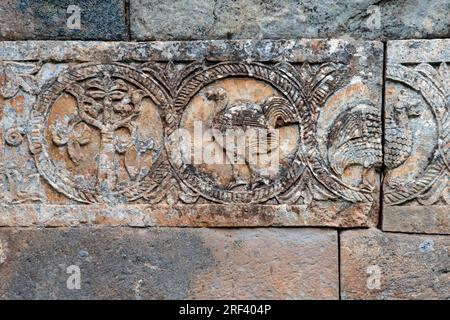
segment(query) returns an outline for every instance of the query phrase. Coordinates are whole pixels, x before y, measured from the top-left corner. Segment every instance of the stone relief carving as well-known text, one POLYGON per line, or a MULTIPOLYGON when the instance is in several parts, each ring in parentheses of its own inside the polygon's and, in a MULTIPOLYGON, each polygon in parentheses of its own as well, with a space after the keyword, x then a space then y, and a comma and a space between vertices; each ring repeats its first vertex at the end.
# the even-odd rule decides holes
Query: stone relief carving
POLYGON ((426 63, 421 63, 414 66, 407 66, 399 64, 390 64, 387 68, 387 99, 385 127, 386 132, 385 153, 385 163, 387 170, 384 196, 385 202, 389 205, 409 205, 415 203, 421 205, 450 204, 449 164, 450 158, 450 73, 448 65, 444 63, 433 65, 426 63))
MULTIPOLYGON (((28 128, 12 128, 6 132, 5 141, 12 146, 18 146, 26 133, 40 175, 56 190, 68 197, 82 203, 108 202, 117 203, 140 200, 151 203, 163 201, 193 203, 201 197, 207 201, 223 203, 275 203, 309 204, 312 200, 337 199, 352 202, 372 202, 375 189, 366 171, 378 169, 381 164, 381 121, 378 109, 368 101, 356 101, 337 115, 327 130, 326 152, 321 152, 317 137, 319 116, 328 98, 344 85, 345 65, 334 63, 293 65, 288 63, 275 65, 241 62, 175 64, 148 62, 135 67, 114 63, 107 64, 93 63, 76 65, 64 71, 43 86, 31 111, 28 128), (194 133, 194 119, 211 131, 210 136, 194 141, 225 158, 224 164, 184 163, 178 133, 180 128, 194 133), (253 135, 245 136, 245 148, 240 152, 230 140, 230 128, 241 134, 251 130, 253 135), (360 179, 354 184, 343 179, 347 168, 361 165, 360 179), (272 169, 273 155, 277 156, 277 167, 272 169), (265 146, 263 153, 256 149, 265 146)), ((6 97, 13 95, 28 82, 33 83, 33 77, 26 80, 11 80, 6 97)), ((26 65, 29 75, 37 72, 35 68, 26 65)))
POLYGON ((37 81, 35 77, 42 65, 41 63, 10 62, 0 61, 0 94, 5 98, 12 98, 17 94, 19 90, 32 94, 38 94, 38 88, 37 81))
POLYGON ((26 206, 32 220, 54 225, 68 221, 95 221, 100 223, 124 221, 138 225, 285 225, 370 225, 379 201, 379 171, 382 162, 381 143, 381 102, 380 87, 370 76, 381 78, 381 68, 371 68, 362 60, 352 56, 353 43, 339 43, 338 48, 325 42, 316 48, 321 52, 319 61, 310 58, 294 63, 290 59, 234 60, 229 58, 208 59, 202 54, 192 59, 110 59, 103 57, 76 62, 73 58, 28 62, 2 62, 1 79, 3 111, 2 118, 2 198, 5 203, 20 203, 26 206), (82 209, 85 204, 91 204, 89 211, 82 209))
MULTIPOLYGON (((178 82, 167 73, 174 70, 173 62, 163 67, 153 64, 145 65, 143 70, 157 77, 168 90, 173 98, 173 108, 167 108, 166 118, 168 122, 166 133, 169 142, 166 146, 172 166, 179 181, 206 199, 223 203, 262 203, 276 199, 276 203, 296 203, 295 196, 289 196, 289 188, 298 188, 303 179, 314 180, 315 188, 331 198, 342 199, 353 202, 372 201, 373 186, 366 184, 355 186, 346 184, 330 167, 329 160, 320 154, 315 137, 316 123, 320 109, 327 99, 339 86, 341 70, 343 66, 331 63, 313 67, 307 64, 298 67, 285 63, 274 66, 255 63, 233 62, 225 62, 209 66, 199 63, 195 63, 179 71, 178 82), (218 153, 224 153, 218 158, 225 159, 228 165, 188 164, 182 161, 183 155, 175 153, 181 148, 177 129, 184 129, 194 134, 195 120, 199 120, 207 129, 211 129, 211 135, 196 142, 218 153), (280 156, 280 166, 275 170, 269 170, 266 163, 252 163, 249 158, 256 143, 249 136, 246 142, 250 147, 246 154, 237 152, 234 144, 225 143, 228 129, 241 129, 242 133, 250 129, 254 132, 259 144, 266 144, 266 154, 278 152, 280 156), (241 163, 233 164, 232 158, 241 158, 241 163), (263 130, 267 133, 262 139, 257 130, 263 130), (274 128, 280 133, 278 139, 274 139, 274 128)), ((329 143, 329 159, 342 155, 349 158, 342 163, 341 173, 347 167, 353 164, 350 153, 355 159, 362 156, 373 157, 359 164, 368 168, 378 167, 381 162, 381 135, 380 116, 373 106, 360 104, 354 111, 356 117, 354 123, 348 125, 354 136, 347 139, 356 141, 354 145, 347 144, 345 138, 329 143), (333 142, 340 143, 339 150, 333 142), (359 144, 361 149, 353 151, 359 144), (370 119, 366 124, 366 114, 370 119)), ((341 130, 335 123, 335 131, 341 130)))
POLYGON ((23 95, 18 99, 14 100, 19 92, 32 95, 38 94, 39 90, 36 75, 39 71, 42 65, 41 63, 27 62, 6 62, 0 61, 0 96, 4 99, 9 99, 14 102, 2 105, 3 125, 0 131, 3 137, 1 145, 5 144, 4 150, 1 150, 0 187, 0 198, 3 202, 11 204, 17 204, 29 202, 41 202, 45 199, 40 182, 40 178, 34 163, 17 159, 23 152, 28 153, 27 147, 23 145, 26 133, 26 117, 22 115, 10 117, 7 116, 15 106, 22 108, 22 104, 23 95), (13 149, 18 149, 21 148, 21 152, 16 153, 13 149))
POLYGON ((54 188, 69 197, 80 202, 123 202, 129 200, 130 189, 138 187, 151 173, 158 162, 163 146, 163 130, 159 109, 165 106, 165 93, 151 79, 132 67, 118 64, 83 64, 74 67, 62 74, 44 88, 31 112, 29 132, 30 149, 34 156, 40 173, 54 188))

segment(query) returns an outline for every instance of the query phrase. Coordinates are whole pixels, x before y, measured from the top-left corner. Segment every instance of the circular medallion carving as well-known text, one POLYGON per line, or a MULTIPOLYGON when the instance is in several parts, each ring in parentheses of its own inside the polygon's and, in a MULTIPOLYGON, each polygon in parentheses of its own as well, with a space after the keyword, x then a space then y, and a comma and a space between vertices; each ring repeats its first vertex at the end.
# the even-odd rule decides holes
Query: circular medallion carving
POLYGON ((269 66, 255 63, 225 62, 205 69, 189 78, 179 90, 173 105, 177 113, 175 124, 168 127, 166 132, 168 139, 167 147, 170 161, 178 176, 184 183, 207 199, 224 203, 252 203, 263 202, 286 190, 300 175, 303 167, 298 158, 300 146, 300 115, 298 111, 302 102, 301 94, 289 78, 269 66))
MULTIPOLYGON (((448 126, 448 103, 446 95, 439 86, 439 82, 445 80, 437 78, 433 78, 434 72, 429 72, 434 68, 426 64, 419 65, 413 69, 399 64, 389 64, 387 70, 387 78, 391 81, 397 82, 406 86, 410 90, 417 92, 422 96, 433 116, 437 132, 436 151, 431 154, 427 160, 427 165, 414 180, 402 185, 392 184, 388 183, 384 194, 385 202, 391 205, 399 205, 418 198, 425 193, 434 192, 433 186, 445 170, 450 170, 449 161, 449 156, 450 152, 448 147, 449 143, 448 126)), ((406 101, 410 105, 410 101, 406 101)), ((407 110, 410 112, 415 110, 407 110)))
POLYGON ((131 200, 128 190, 133 189, 150 176, 160 157, 163 146, 163 126, 160 116, 160 108, 167 105, 165 94, 151 77, 129 66, 112 64, 84 64, 76 66, 63 73, 56 79, 46 85, 31 113, 29 134, 30 148, 35 157, 36 163, 40 173, 56 190, 75 200, 86 203, 99 202, 126 202, 139 197, 134 193, 131 200))

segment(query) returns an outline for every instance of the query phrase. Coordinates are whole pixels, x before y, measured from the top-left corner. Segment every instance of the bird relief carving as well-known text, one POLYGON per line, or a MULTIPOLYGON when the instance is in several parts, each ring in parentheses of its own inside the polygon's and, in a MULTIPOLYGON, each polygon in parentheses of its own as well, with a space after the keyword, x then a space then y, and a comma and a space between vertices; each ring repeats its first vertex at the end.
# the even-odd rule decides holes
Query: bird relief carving
MULTIPOLYGON (((58 192, 76 201, 84 203, 126 203, 136 201, 151 203, 194 203, 198 201, 215 203, 310 204, 314 201, 341 200, 353 203, 373 201, 377 190, 368 172, 381 167, 381 120, 379 107, 362 99, 349 101, 346 107, 330 111, 334 120, 324 127, 320 118, 330 97, 346 85, 346 66, 337 63, 307 64, 235 62, 208 63, 201 61, 185 64, 147 62, 136 67, 117 63, 86 63, 72 66, 48 82, 30 113, 30 123, 26 135, 40 175, 58 192), (355 165, 363 168, 358 179, 347 180, 348 173, 355 165), (319 130, 325 130, 325 137, 318 137, 319 130)), ((400 113, 393 121, 399 124, 402 120, 400 113)))
POLYGON ((214 101, 215 105, 213 113, 208 122, 208 128, 212 129, 212 138, 223 150, 228 161, 232 168, 232 180, 227 189, 231 189, 243 185, 250 189, 254 188, 260 183, 268 185, 270 181, 271 170, 267 167, 272 166, 271 160, 278 161, 278 157, 271 158, 267 155, 278 152, 279 143, 278 127, 294 124, 298 122, 291 104, 284 98, 271 95, 260 104, 246 99, 237 100, 232 104, 228 103, 227 93, 221 87, 207 92, 207 99, 214 101), (242 178, 236 163, 246 164, 250 176, 248 180, 242 178), (241 144, 237 141, 241 138, 245 141, 241 144))
POLYGON ((385 154, 386 176, 385 181, 386 191, 384 196, 386 204, 393 205, 444 205, 450 203, 449 165, 450 143, 450 74, 446 62, 435 66, 426 63, 422 63, 412 67, 396 64, 389 64, 387 70, 387 111, 385 123, 385 154))
POLYGON ((367 171, 381 168, 382 159, 381 146, 381 124, 380 109, 370 103, 361 103, 338 114, 329 131, 326 155, 319 150, 321 141, 317 141, 318 119, 327 100, 340 87, 345 74, 343 65, 330 63, 312 66, 308 64, 296 65, 281 63, 273 67, 255 63, 224 62, 209 66, 197 65, 190 74, 186 72, 181 85, 174 92, 174 110, 169 119, 176 119, 172 128, 168 129, 169 138, 182 128, 182 138, 193 137, 192 148, 187 148, 186 155, 178 155, 172 147, 168 148, 172 164, 181 181, 201 195, 212 201, 246 203, 272 201, 295 204, 297 198, 322 200, 341 199, 352 202, 371 201, 375 190, 373 181, 365 179, 367 173, 363 171, 357 184, 349 184, 341 177, 349 166, 360 165, 367 171), (198 149, 215 155, 221 154, 222 163, 205 163, 194 159, 198 149), (312 196, 297 197, 298 192, 289 191, 303 189, 305 185, 312 196), (210 134, 195 138, 197 123, 210 134))

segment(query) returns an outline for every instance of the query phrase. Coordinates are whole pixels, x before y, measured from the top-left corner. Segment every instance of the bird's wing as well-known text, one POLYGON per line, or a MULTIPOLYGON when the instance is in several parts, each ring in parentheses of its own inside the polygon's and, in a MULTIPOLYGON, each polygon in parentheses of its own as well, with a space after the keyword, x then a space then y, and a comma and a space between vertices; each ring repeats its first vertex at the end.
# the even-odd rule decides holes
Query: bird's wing
POLYGON ((332 129, 329 135, 328 143, 335 149, 337 149, 344 145, 350 140, 361 137, 363 135, 364 125, 364 121, 363 116, 361 111, 356 111, 348 110, 344 112, 334 121, 332 129))
POLYGON ((377 109, 368 105, 360 104, 341 113, 333 123, 331 130, 328 137, 328 160, 334 172, 340 175, 344 171, 346 167, 352 164, 360 164, 366 167, 378 165, 381 160, 381 148, 378 142, 381 136, 381 121, 377 109))

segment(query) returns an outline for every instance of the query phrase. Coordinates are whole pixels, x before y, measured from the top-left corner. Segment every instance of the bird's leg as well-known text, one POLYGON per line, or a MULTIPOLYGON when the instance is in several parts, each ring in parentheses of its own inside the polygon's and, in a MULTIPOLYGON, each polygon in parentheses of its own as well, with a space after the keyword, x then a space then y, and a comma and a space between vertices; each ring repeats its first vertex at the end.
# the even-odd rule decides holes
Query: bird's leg
POLYGON ((227 187, 227 189, 232 189, 238 186, 245 185, 247 185, 247 181, 241 178, 239 168, 237 165, 238 164, 235 158, 235 154, 231 155, 227 151, 226 155, 228 159, 230 162, 232 169, 232 175, 231 180, 227 187))
POLYGON ((262 173, 257 171, 248 160, 249 159, 246 159, 246 163, 249 169, 250 173, 250 180, 248 185, 248 189, 251 190, 255 189, 257 187, 262 185, 266 185, 266 186, 270 185, 270 179, 262 174, 262 173))

